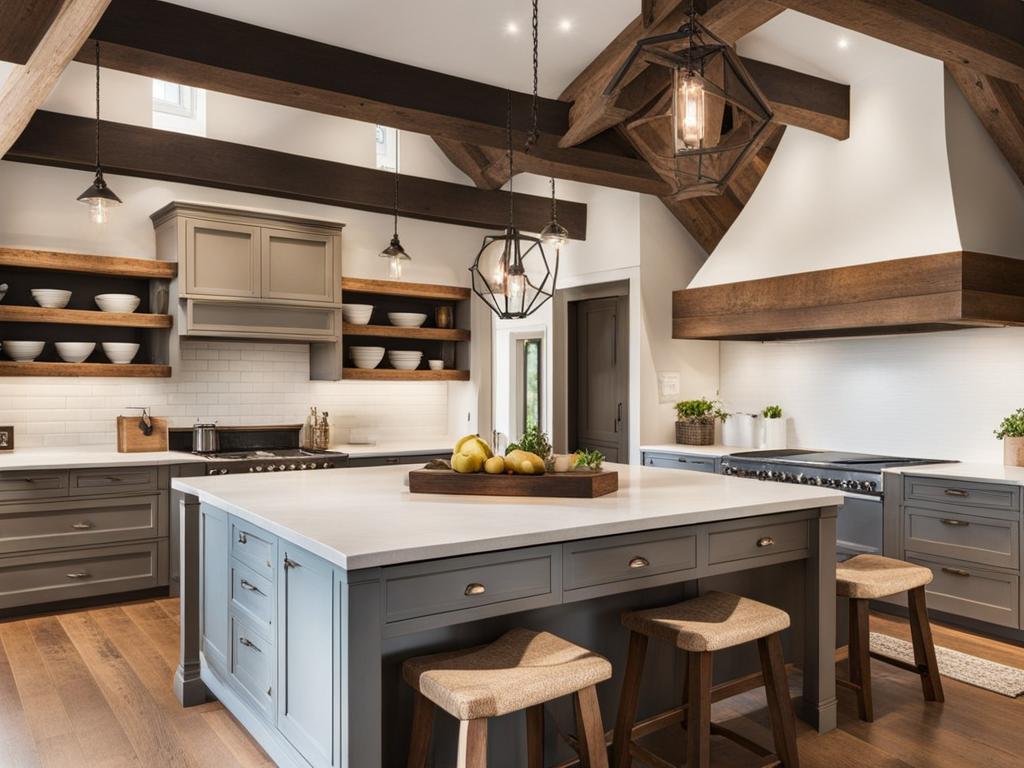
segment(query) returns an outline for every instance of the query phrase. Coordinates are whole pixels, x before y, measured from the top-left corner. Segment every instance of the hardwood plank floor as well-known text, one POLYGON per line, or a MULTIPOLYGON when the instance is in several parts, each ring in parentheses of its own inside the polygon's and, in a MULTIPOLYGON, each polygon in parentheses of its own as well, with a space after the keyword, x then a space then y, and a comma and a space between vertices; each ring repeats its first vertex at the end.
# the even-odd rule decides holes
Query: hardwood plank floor
MULTIPOLYGON (((51 766, 95 768, 269 768, 274 764, 218 701, 185 710, 178 706, 170 689, 178 643, 177 599, 162 599, 0 622, 0 765, 4 768, 40 768, 51 766)), ((1024 749, 1024 697, 1012 700, 944 677, 946 705, 924 703, 917 677, 879 662, 873 664, 877 721, 869 725, 858 721, 853 693, 840 688, 840 728, 824 737, 798 722, 800 761, 805 768, 1018 768, 1024 749)), ((769 746, 771 737, 763 692, 756 691, 713 705, 713 717, 751 739, 769 746)), ((1024 648, 935 625, 935 643, 1024 669, 1024 648)), ((712 755, 715 768, 742 768, 758 764, 756 758, 715 737, 712 755)), ((888 616, 872 615, 872 629, 909 640, 907 623, 888 616)), ((670 757, 683 740, 677 732, 664 755, 670 757)), ((794 697, 800 688, 796 674, 789 680, 794 697)))

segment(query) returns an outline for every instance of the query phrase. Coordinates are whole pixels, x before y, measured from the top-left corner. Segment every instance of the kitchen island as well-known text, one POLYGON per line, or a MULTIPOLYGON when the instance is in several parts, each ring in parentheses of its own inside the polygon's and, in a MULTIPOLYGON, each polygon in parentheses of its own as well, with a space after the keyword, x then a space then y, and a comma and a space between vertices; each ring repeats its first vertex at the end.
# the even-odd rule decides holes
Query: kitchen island
MULTIPOLYGON (((182 504, 182 657, 174 687, 185 705, 202 702, 207 688, 221 700, 280 765, 361 768, 404 765, 410 698, 397 673, 404 657, 487 642, 512 625, 548 629, 611 658, 617 674, 600 694, 605 722, 612 722, 627 634, 617 624, 622 610, 677 601, 723 579, 745 577, 751 596, 782 606, 794 617, 786 649, 803 670, 803 693, 799 714, 823 732, 835 727, 835 517, 842 495, 821 489, 640 467, 609 465, 620 472, 620 491, 597 499, 504 498, 410 494, 405 484, 408 468, 387 467, 253 477, 249 475, 176 479, 173 487, 187 495, 182 504)), ((642 693, 641 714, 678 703, 680 677, 671 649, 650 664, 652 677, 642 693)), ((492 729, 491 766, 521 765, 520 723, 512 716, 492 729)), ((452 763, 450 724, 438 722, 435 765, 452 763)), ((564 714, 554 705, 548 711, 557 723, 564 714)), ((547 745, 557 748, 553 732, 547 745)))

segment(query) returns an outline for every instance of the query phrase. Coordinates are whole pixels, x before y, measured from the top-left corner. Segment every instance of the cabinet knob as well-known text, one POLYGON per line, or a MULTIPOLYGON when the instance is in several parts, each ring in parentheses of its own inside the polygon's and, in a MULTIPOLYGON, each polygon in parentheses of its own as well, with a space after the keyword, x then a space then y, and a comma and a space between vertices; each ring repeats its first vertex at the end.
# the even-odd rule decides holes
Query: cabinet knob
POLYGON ((650 564, 648 559, 638 556, 631 559, 628 564, 629 568, 634 569, 640 569, 648 567, 650 564))
POLYGON ((775 540, 771 536, 766 536, 758 539, 756 546, 762 548, 773 546, 775 544, 775 540))
POLYGON ((73 572, 66 574, 66 578, 73 579, 80 579, 87 578, 91 575, 86 572, 73 572))
POLYGON ((483 584, 477 583, 471 583, 465 588, 464 595, 469 596, 481 595, 486 592, 486 588, 483 584))
POLYGON ((77 530, 85 530, 90 529, 94 526, 91 522, 85 521, 73 523, 71 527, 77 530))

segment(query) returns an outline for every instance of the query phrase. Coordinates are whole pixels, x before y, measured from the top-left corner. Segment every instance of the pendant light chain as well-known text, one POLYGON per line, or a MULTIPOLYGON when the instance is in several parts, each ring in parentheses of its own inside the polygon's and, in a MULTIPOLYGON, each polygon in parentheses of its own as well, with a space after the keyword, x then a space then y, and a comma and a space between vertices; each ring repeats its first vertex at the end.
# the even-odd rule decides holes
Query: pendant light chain
POLYGON ((95 151, 96 167, 97 171, 101 169, 100 156, 100 106, 101 102, 100 95, 100 43, 98 39, 95 42, 95 61, 96 83, 95 93, 96 101, 95 151))
POLYGON ((514 228, 514 202, 513 183, 514 175, 512 125, 512 92, 508 89, 507 94, 506 127, 506 147, 509 171, 509 229, 514 228))
POLYGON ((533 82, 531 114, 531 127, 526 146, 526 152, 530 152, 539 137, 538 125, 539 57, 539 0, 532 0, 532 68, 533 82))
POLYGON ((557 204, 555 180, 554 177, 550 177, 551 195, 551 217, 552 223, 557 223, 557 204))
POLYGON ((400 132, 396 129, 395 133, 396 149, 395 156, 396 154, 394 178, 394 231, 396 238, 398 233, 399 199, 399 184, 400 162, 400 132))

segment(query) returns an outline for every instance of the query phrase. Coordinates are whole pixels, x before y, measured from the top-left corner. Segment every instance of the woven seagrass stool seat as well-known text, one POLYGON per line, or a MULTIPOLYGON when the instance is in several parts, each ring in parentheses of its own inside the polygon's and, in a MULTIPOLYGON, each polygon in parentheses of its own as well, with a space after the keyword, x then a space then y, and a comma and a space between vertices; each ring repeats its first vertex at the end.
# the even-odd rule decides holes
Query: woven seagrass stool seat
POLYGON ((790 617, 786 612, 765 604, 729 593, 710 592, 697 598, 666 607, 626 613, 621 621, 630 632, 629 652, 612 747, 614 768, 630 768, 634 757, 643 764, 664 765, 666 761, 635 742, 637 738, 681 722, 687 730, 687 768, 707 768, 710 764, 710 738, 712 734, 727 737, 773 764, 794 768, 798 766, 794 716, 789 694, 780 633, 790 626, 790 617), (774 740, 775 754, 710 720, 713 653, 750 642, 757 642, 774 740), (687 674, 683 706, 659 714, 641 723, 636 722, 639 689, 648 642, 651 638, 672 644, 687 653, 687 674))
POLYGON ((434 712, 438 707, 460 721, 459 768, 482 768, 486 766, 487 719, 522 710, 526 711, 530 768, 543 766, 543 704, 568 695, 575 696, 578 732, 577 741, 585 763, 595 768, 607 768, 607 757, 603 729, 595 685, 610 679, 612 672, 611 664, 600 656, 550 633, 515 628, 487 646, 409 659, 403 665, 403 678, 416 692, 413 728, 408 765, 412 768, 423 768, 427 764, 434 712))
POLYGON ((925 701, 944 702, 944 695, 937 665, 931 629, 927 613, 925 587, 932 582, 933 574, 929 568, 882 556, 862 554, 838 564, 836 570, 837 596, 849 599, 849 680, 838 679, 837 683, 857 692, 859 718, 868 722, 874 721, 870 663, 871 657, 920 675, 925 701), (909 617, 915 660, 914 665, 870 651, 869 601, 902 593, 907 591, 909 617))

